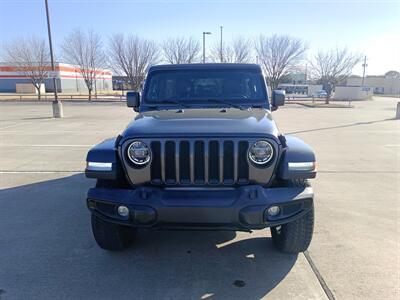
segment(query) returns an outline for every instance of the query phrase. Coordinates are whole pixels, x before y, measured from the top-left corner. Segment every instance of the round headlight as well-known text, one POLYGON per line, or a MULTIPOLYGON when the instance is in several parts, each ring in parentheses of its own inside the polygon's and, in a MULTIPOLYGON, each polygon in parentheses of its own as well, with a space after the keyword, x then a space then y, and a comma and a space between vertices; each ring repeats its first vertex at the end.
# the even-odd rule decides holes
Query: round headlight
POLYGON ((146 164, 150 161, 151 157, 150 150, 148 146, 144 143, 140 141, 133 141, 129 146, 127 151, 128 157, 134 164, 138 165, 142 165, 146 164))
POLYGON ((257 165, 261 165, 265 164, 271 160, 273 156, 273 148, 271 144, 266 141, 257 141, 257 142, 253 144, 249 150, 248 155, 251 161, 257 165))

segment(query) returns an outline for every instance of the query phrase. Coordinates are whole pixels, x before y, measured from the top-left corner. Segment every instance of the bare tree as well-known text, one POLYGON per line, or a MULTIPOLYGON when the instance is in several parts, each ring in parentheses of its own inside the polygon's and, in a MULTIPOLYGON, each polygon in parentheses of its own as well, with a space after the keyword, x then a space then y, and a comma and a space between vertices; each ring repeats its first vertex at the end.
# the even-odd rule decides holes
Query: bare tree
POLYGON ((96 77, 100 69, 104 68, 106 65, 106 57, 103 50, 103 47, 100 35, 99 35, 92 30, 85 32, 81 30, 73 30, 65 39, 61 46, 63 58, 69 63, 78 66, 80 73, 84 80, 88 90, 90 101, 92 98, 92 92, 95 87, 96 81, 96 77))
POLYGON ((307 48, 304 42, 300 39, 288 36, 289 35, 274 35, 267 37, 261 34, 255 42, 255 46, 259 62, 263 68, 268 80, 269 85, 272 90, 276 89, 283 78, 289 75, 289 73, 293 71, 297 64, 302 60, 307 48))
POLYGON ((49 63, 50 58, 47 48, 45 40, 38 38, 32 37, 28 39, 19 39, 5 45, 4 50, 5 50, 4 59, 14 65, 19 73, 30 80, 34 87, 36 88, 39 101, 41 98, 41 86, 46 78, 48 78, 50 68, 49 63))
POLYGON ((386 77, 394 79, 399 79, 400 77, 400 72, 393 70, 386 72, 385 75, 386 77))
POLYGON ((159 50, 154 42, 150 40, 140 38, 137 36, 131 35, 125 38, 123 34, 116 34, 111 37, 109 44, 109 51, 112 68, 119 74, 123 74, 127 76, 133 90, 139 90, 142 82, 144 79, 147 71, 149 67, 159 61, 159 50))
POLYGON ((322 84, 327 93, 326 102, 328 104, 333 91, 336 85, 340 82, 344 81, 351 73, 356 64, 357 64, 361 61, 362 57, 360 54, 355 54, 348 51, 347 48, 339 49, 338 48, 326 51, 319 51, 310 62, 311 68, 311 74, 316 80, 322 84))
POLYGON ((178 37, 176 38, 170 38, 166 40, 162 43, 162 49, 165 60, 170 63, 173 64, 194 63, 199 61, 199 54, 201 49, 200 46, 199 41, 191 37, 187 38, 183 37, 178 37))
POLYGON ((211 50, 211 54, 213 62, 221 62, 221 56, 223 63, 250 63, 253 59, 252 54, 251 43, 248 39, 241 37, 237 37, 230 43, 223 43, 222 50, 220 43, 216 43, 211 50))

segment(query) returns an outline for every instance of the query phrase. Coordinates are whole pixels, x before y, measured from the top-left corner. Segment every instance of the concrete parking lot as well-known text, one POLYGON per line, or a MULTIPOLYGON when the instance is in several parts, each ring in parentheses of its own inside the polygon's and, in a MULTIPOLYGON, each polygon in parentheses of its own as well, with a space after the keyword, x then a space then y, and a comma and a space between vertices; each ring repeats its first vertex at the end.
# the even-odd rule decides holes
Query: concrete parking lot
POLYGON ((400 299, 400 120, 394 120, 397 99, 376 97, 372 101, 354 102, 354 108, 308 108, 297 105, 288 105, 273 113, 281 131, 301 137, 314 148, 317 154, 319 175, 312 181, 316 195, 316 221, 314 239, 307 253, 298 255, 281 254, 274 249, 268 230, 245 233, 223 232, 161 232, 141 231, 134 247, 121 253, 109 253, 98 248, 91 234, 89 215, 85 205, 85 193, 95 182, 83 176, 86 152, 93 145, 120 132, 135 114, 121 103, 69 103, 64 106, 65 119, 52 119, 50 103, 0 103, 0 299, 236 299, 400 299))

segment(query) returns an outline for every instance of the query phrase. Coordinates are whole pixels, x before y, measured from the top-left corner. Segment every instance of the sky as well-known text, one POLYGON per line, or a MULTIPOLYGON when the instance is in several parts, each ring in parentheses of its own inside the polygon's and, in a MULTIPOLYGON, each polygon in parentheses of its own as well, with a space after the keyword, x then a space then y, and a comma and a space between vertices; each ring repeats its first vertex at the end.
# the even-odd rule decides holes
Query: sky
MULTIPOLYGON (((223 37, 226 42, 237 36, 254 38, 260 35, 286 34, 303 39, 310 46, 307 55, 310 59, 317 51, 340 47, 346 47, 350 50, 367 56, 367 74, 374 75, 383 74, 390 70, 400 71, 400 0, 385 1, 333 0, 274 0, 213 0, 154 0, 143 1, 133 0, 48 0, 50 8, 53 42, 56 53, 65 36, 71 31, 78 28, 95 30, 101 35, 105 44, 113 33, 131 33, 158 41, 174 36, 192 36, 201 41, 203 31, 211 31, 212 35, 207 37, 207 45, 218 43, 220 38, 220 26, 223 26, 223 37)), ((0 0, 0 45, 19 38, 34 36, 47 38, 47 32, 44 0, 0 0)), ((361 63, 353 69, 353 74, 362 74, 361 63)))

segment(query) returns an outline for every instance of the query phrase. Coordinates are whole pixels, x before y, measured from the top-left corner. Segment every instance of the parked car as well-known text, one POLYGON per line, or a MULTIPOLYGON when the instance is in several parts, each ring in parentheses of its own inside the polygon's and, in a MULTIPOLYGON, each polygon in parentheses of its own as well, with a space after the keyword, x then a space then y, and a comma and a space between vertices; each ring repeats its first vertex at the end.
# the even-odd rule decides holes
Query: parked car
POLYGON ((285 91, 275 91, 269 96, 260 66, 251 64, 191 64, 187 65, 165 65, 150 67, 142 93, 134 92, 127 93, 127 105, 138 113, 124 131, 116 137, 108 139, 94 147, 87 154, 86 177, 97 179, 96 186, 88 190, 87 205, 91 213, 92 230, 99 247, 109 250, 121 250, 131 245, 139 228, 161 229, 191 229, 249 231, 270 228, 273 241, 279 250, 290 253, 297 253, 306 250, 312 240, 314 219, 313 192, 308 180, 316 176, 315 155, 311 147, 298 138, 280 133, 270 113, 284 104, 285 91))
POLYGON ((327 96, 327 92, 324 90, 318 90, 314 95, 314 97, 321 98, 326 98, 327 96))

